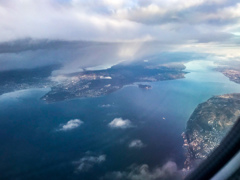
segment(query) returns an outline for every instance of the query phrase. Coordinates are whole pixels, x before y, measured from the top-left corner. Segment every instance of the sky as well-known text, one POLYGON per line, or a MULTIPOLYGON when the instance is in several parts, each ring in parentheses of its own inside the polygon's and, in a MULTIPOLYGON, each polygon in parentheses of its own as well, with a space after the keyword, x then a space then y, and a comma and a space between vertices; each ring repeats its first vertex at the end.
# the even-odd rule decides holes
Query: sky
POLYGON ((237 38, 240 34, 240 26, 239 22, 240 16, 240 3, 236 0, 177 0, 116 0, 46 0, 0 0, 0 14, 1 18, 0 27, 1 34, 0 37, 1 41, 6 41, 24 38, 43 39, 78 40, 105 41, 136 41, 157 40, 165 42, 179 41, 182 42, 238 42, 237 38))
MULTIPOLYGON (((20 44, 18 40, 28 39, 30 44, 42 43, 42 39, 49 41, 61 41, 65 42, 80 41, 88 41, 113 43, 107 47, 105 43, 106 51, 114 52, 116 54, 110 56, 112 60, 107 60, 102 62, 95 60, 89 60, 82 56, 73 58, 75 62, 81 60, 80 66, 91 66, 105 64, 113 64, 122 61, 135 59, 141 56, 134 56, 144 50, 149 42, 159 42, 156 49, 142 54, 141 58, 147 57, 147 54, 168 49, 176 51, 191 51, 215 54, 224 58, 240 58, 240 52, 238 48, 240 42, 240 4, 238 0, 142 0, 73 0, 0 0, 0 46, 12 41, 14 45, 20 44)), ((7 50, 4 54, 0 52, 0 63, 4 63, 3 69, 11 69, 9 63, 14 57, 8 57, 4 56, 10 51, 9 45, 7 50)), ((21 63, 12 66, 21 68, 21 63)), ((34 49, 35 53, 39 48, 34 49)))

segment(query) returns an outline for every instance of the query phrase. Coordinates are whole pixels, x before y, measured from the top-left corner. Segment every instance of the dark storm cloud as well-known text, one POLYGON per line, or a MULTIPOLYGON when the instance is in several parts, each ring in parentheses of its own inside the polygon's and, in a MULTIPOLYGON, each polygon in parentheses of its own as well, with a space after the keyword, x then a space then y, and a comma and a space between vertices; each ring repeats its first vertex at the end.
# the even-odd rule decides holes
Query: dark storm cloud
POLYGON ((97 42, 75 41, 61 41, 41 40, 37 40, 27 39, 25 40, 21 40, 10 42, 0 44, 0 70, 6 70, 24 68, 31 68, 55 64, 59 64, 63 67, 56 73, 58 74, 75 72, 83 69, 89 67, 104 65, 110 66, 119 62, 125 61, 140 60, 144 58, 148 58, 149 54, 153 55, 161 53, 164 49, 168 49, 160 43, 137 42, 121 43, 105 43, 97 42))
POLYGON ((68 49, 75 48, 84 48, 93 44, 92 42, 84 41, 78 42, 80 41, 60 41, 44 39, 39 40, 35 40, 28 38, 26 39, 22 39, 8 42, 4 42, 0 43, 0 53, 17 53, 21 52, 26 51, 43 50, 46 49, 50 50, 64 48, 70 48, 68 49))
MULTIPOLYGON (((177 53, 163 53, 172 49, 175 44, 171 45, 164 44, 160 42, 139 42, 117 43, 86 42, 82 41, 66 42, 68 41, 57 41, 43 40, 39 41, 28 39, 24 40, 5 43, 0 44, 0 71, 6 70, 19 69, 32 68, 50 65, 60 64, 61 68, 53 72, 53 75, 63 74, 81 71, 86 68, 98 66, 97 69, 103 69, 120 62, 141 61, 147 60, 158 61, 161 63, 189 61, 189 60, 201 58, 205 58, 207 54, 189 53, 181 52, 177 53)), ((176 45, 180 47, 180 44, 176 45)))
MULTIPOLYGON (((60 64, 64 67, 72 69, 73 71, 79 68, 86 68, 86 67, 99 65, 107 63, 111 64, 115 62, 115 63, 122 59, 120 54, 122 45, 121 43, 100 43, 96 42, 74 41, 61 41, 41 40, 37 40, 27 39, 25 40, 21 40, 10 42, 0 44, 0 70, 5 70, 19 68, 31 68, 39 66, 43 66, 51 64, 60 64)), ((122 58, 124 58, 124 52, 122 52, 122 58)))

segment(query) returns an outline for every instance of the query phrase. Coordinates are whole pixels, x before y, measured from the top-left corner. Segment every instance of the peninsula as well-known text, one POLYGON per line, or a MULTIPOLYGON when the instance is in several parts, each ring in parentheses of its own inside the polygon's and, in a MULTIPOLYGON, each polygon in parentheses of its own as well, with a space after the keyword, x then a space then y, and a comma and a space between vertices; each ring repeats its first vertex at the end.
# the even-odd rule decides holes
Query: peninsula
MULTIPOLYGON (((140 82, 151 82, 184 78, 186 72, 182 71, 186 68, 182 63, 157 64, 159 63, 133 62, 135 63, 119 64, 104 70, 83 70, 82 72, 52 76, 52 71, 59 69, 61 65, 54 65, 30 69, 24 69, 4 71, 0 72, 0 95, 6 93, 14 91, 32 88, 51 88, 50 92, 43 96, 41 99, 47 102, 54 102, 66 100, 74 98, 91 97, 96 97, 108 94, 118 90, 124 86, 140 82)), ((143 84, 144 88, 150 87, 143 84)))
POLYGON ((210 153, 218 146, 223 138, 232 127, 240 114, 240 93, 238 94, 228 94, 217 96, 211 98, 205 102, 198 105, 198 106, 193 113, 187 123, 187 127, 185 133, 182 134, 184 141, 184 145, 183 145, 186 150, 186 154, 187 158, 184 165, 186 169, 190 169, 194 167, 198 164, 203 160, 207 158, 210 153))
POLYGON ((227 67, 229 68, 217 68, 216 70, 222 73, 227 77, 228 77, 230 81, 232 81, 236 83, 240 83, 240 70, 232 67, 227 67))
POLYGON ((74 98, 91 97, 96 97, 108 94, 116 91, 122 88, 123 86, 133 84, 139 82, 150 82, 167 80, 171 80, 183 78, 186 72, 184 72, 185 66, 181 64, 170 64, 164 65, 145 63, 139 63, 125 64, 119 64, 112 67, 108 69, 103 70, 85 71, 66 75, 53 78, 62 80, 55 86, 51 87, 51 91, 44 95, 41 99, 47 102, 54 102, 61 101, 74 98))

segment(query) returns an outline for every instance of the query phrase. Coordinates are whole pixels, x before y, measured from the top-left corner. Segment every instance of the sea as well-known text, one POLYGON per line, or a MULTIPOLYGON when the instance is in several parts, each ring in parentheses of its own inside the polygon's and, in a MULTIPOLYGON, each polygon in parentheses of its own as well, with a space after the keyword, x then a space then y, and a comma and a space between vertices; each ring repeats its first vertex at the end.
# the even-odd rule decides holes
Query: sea
POLYGON ((198 60, 200 61, 191 61, 185 64, 187 73, 184 79, 171 80, 148 83, 143 83, 153 86, 150 90, 141 89, 135 84, 127 86, 113 93, 99 97, 74 99, 53 103, 45 102, 39 99, 50 90, 49 88, 21 90, 0 95, 0 179, 14 179, 18 180, 25 179, 66 179, 97 180, 113 172, 127 172, 131 166, 147 164, 150 170, 162 166, 170 161, 176 163, 179 170, 183 168, 185 158, 182 135, 186 127, 186 123, 196 107, 213 96, 230 93, 240 93, 240 85, 230 81, 221 73, 214 70, 215 66, 214 62, 210 61, 198 60), (116 118, 131 122, 128 127, 112 127, 108 125, 116 118), (72 119, 77 119, 82 122, 78 126, 67 130, 62 129, 72 119), (132 147, 130 143, 137 141, 142 143, 132 147))

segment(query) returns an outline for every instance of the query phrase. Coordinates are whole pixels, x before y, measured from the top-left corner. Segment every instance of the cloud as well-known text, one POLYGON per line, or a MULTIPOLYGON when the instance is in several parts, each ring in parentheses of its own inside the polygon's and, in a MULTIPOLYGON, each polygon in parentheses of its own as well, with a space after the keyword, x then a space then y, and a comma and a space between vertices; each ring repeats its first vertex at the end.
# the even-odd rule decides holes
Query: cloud
POLYGON ((108 76, 100 76, 100 79, 112 79, 112 77, 108 76))
POLYGON ((146 24, 157 24, 182 23, 182 25, 190 24, 194 24, 205 23, 212 25, 218 25, 212 22, 214 20, 218 21, 230 19, 239 18, 238 4, 237 1, 215 0, 191 0, 187 1, 179 0, 161 1, 153 0, 148 2, 140 3, 136 6, 130 9, 121 9, 116 12, 116 16, 120 18, 127 19, 141 23, 146 24), (191 14, 191 16, 187 15, 191 14))
POLYGON ((106 162, 106 155, 102 154, 104 155, 94 156, 86 156, 82 158, 78 161, 74 161, 73 164, 74 164, 78 167, 76 167, 76 172, 84 172, 88 171, 96 165, 98 165, 104 162, 105 160, 106 162))
POLYGON ((117 118, 113 119, 109 124, 108 123, 109 127, 113 128, 117 128, 124 129, 132 127, 131 121, 127 119, 125 120, 124 120, 121 118, 117 118))
POLYGON ((147 164, 139 165, 133 165, 130 167, 125 171, 117 171, 109 173, 108 173, 103 177, 100 179, 105 180, 113 180, 111 179, 118 180, 164 180, 178 180, 182 179, 181 174, 181 173, 177 168, 177 166, 175 162, 169 161, 161 167, 158 167, 152 170, 151 170, 147 164))
POLYGON ((141 140, 137 139, 132 141, 131 141, 129 145, 129 148, 142 148, 146 146, 147 145, 143 144, 143 142, 141 140))
POLYGON ((31 68, 53 64, 61 64, 62 68, 54 72, 57 75, 78 72, 89 67, 108 65, 112 65, 124 61, 142 60, 149 57, 158 55, 164 51, 181 51, 184 45, 184 50, 189 52, 193 50, 198 53, 204 52, 235 56, 239 54, 239 37, 240 3, 236 0, 163 0, 136 0, 132 1, 126 0, 113 1, 107 0, 100 1, 96 0, 91 0, 87 1, 83 0, 28 0, 24 1, 14 0, 0 1, 0 16, 3 17, 0 22, 0 71, 4 70, 24 68, 31 68), (226 54, 226 49, 229 51, 235 51, 226 54), (203 51, 199 46, 206 47, 203 51))
POLYGON ((62 127, 58 130, 61 131, 68 131, 76 128, 83 124, 83 123, 84 122, 79 119, 71 119, 73 120, 69 120, 66 124, 60 126, 62 127))
POLYGON ((171 0, 167 1, 163 0, 143 0, 129 1, 125 0, 113 1, 106 0, 102 1, 92 0, 88 1, 80 0, 70 0, 66 1, 50 0, 30 0, 26 1, 12 0, 0 1, 0 14, 3 18, 0 23, 0 29, 1 33, 0 37, 1 41, 6 41, 24 38, 60 40, 66 40, 71 41, 75 40, 96 41, 106 41, 110 42, 117 41, 144 41, 153 40, 173 42, 184 38, 185 43, 189 40, 197 40, 202 36, 210 33, 226 36, 226 34, 232 34, 230 28, 238 23, 240 17, 239 12, 240 3, 236 0, 171 0))

